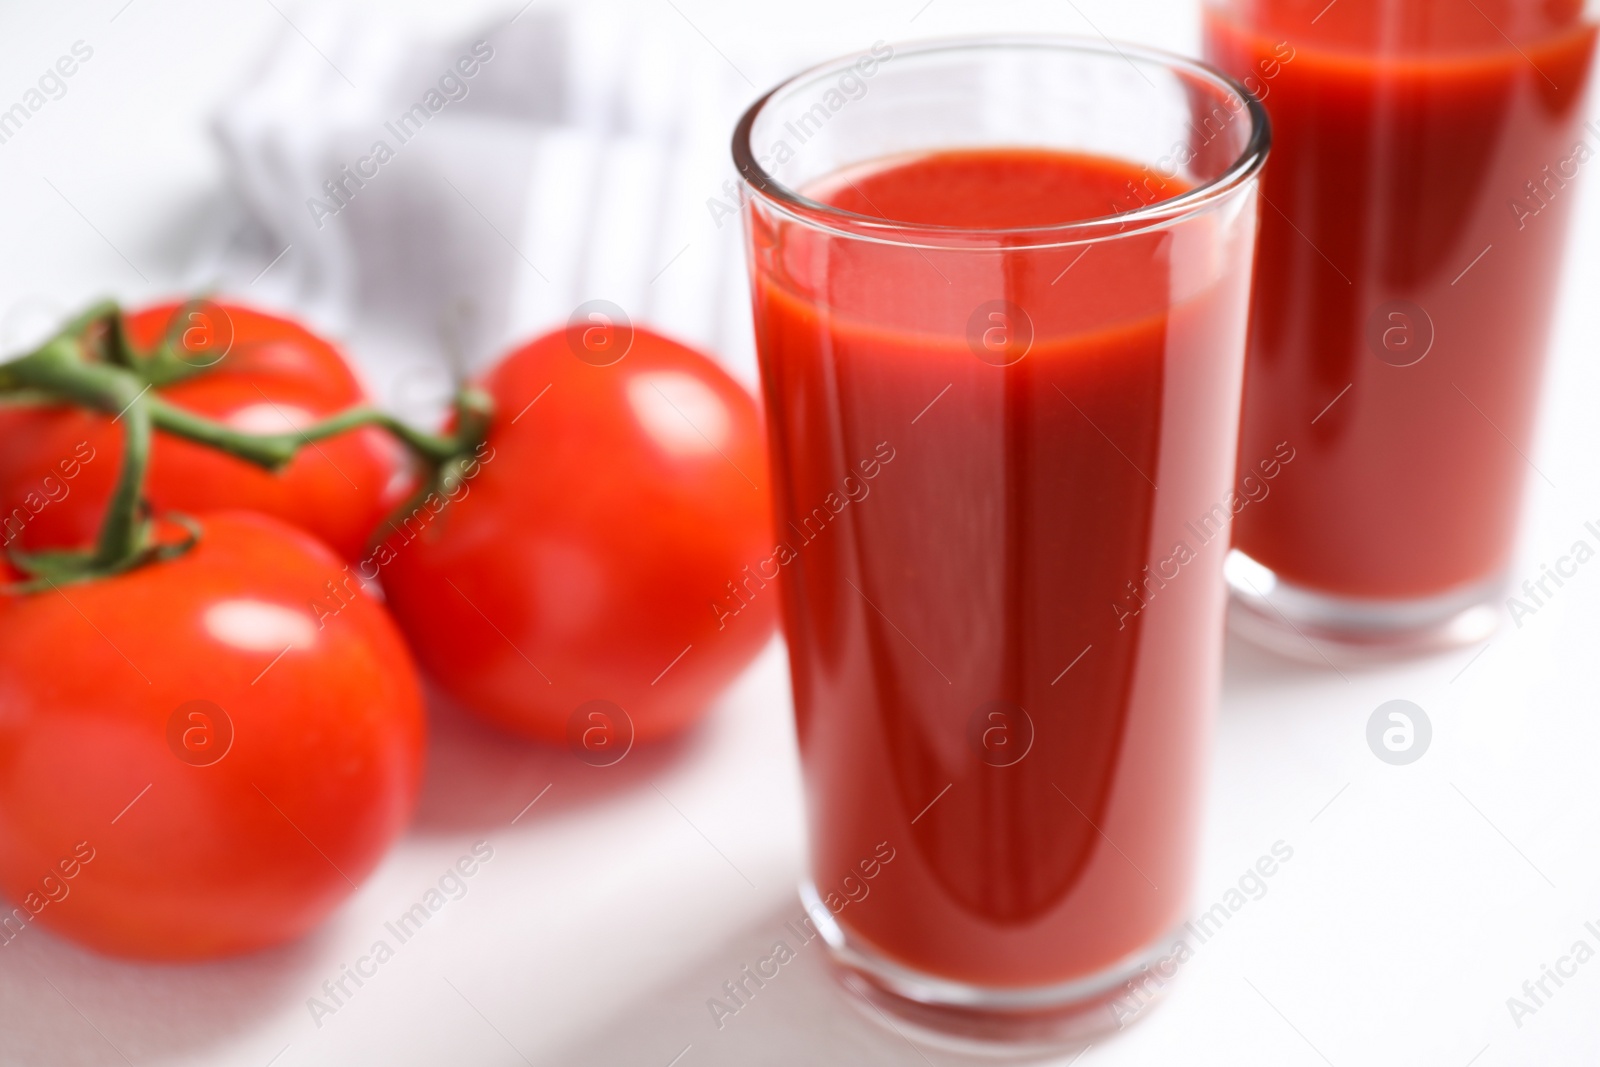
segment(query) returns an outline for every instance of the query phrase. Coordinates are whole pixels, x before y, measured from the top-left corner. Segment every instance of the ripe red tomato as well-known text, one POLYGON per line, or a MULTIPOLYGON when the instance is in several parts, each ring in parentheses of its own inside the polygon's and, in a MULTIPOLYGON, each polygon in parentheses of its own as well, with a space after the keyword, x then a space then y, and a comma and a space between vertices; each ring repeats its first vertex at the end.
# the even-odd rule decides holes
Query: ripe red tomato
POLYGON ((320 618, 310 605, 342 571, 343 562, 306 534, 260 514, 230 513, 205 517, 201 542, 185 555, 108 578, 28 595, 0 594, 0 896, 0 942, 19 937, 35 922, 104 952, 146 958, 203 958, 252 950, 299 936, 321 921, 371 871, 409 818, 419 787, 425 726, 418 680, 401 636, 380 604, 356 595, 333 616, 320 618))
MULTIPOLYGON (((661 336, 637 329, 623 359, 603 367, 578 359, 562 331, 538 339, 505 357, 483 384, 497 410, 479 461, 467 467, 455 501, 406 523, 376 558, 390 606, 423 666, 452 695, 508 730, 551 741, 564 742, 578 706, 595 699, 621 706, 640 742, 672 733, 692 722, 771 637, 778 593, 770 583, 740 609, 728 586, 772 550, 764 442, 758 409, 750 394, 705 356, 661 336)), ((607 729, 628 730, 604 717, 595 720, 607 729)))
MULTIPOLYGON (((366 428, 306 447, 281 472, 268 472, 208 447, 156 433, 145 491, 154 508, 194 514, 223 509, 247 509, 273 515, 316 535, 348 559, 359 557, 371 532, 405 497, 412 483, 404 449, 380 429, 366 428)), ((170 403, 251 433, 283 433, 333 414, 367 399, 348 364, 330 344, 291 321, 232 304, 209 304, 185 313, 195 318, 174 328, 173 317, 184 306, 173 302, 134 313, 126 319, 129 338, 136 347, 155 346, 171 326, 184 346, 184 359, 209 370, 158 390, 170 403)), ((122 435, 110 416, 72 406, 0 405, 0 544, 36 550, 80 545, 92 542, 121 463, 122 435)))

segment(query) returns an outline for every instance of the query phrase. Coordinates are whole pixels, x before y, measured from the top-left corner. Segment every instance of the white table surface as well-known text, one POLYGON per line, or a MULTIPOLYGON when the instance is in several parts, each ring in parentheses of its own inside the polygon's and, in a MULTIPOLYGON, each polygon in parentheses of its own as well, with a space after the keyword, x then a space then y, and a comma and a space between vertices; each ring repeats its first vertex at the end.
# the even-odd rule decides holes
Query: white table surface
MULTIPOLYGON (((692 736, 603 770, 495 734, 444 708, 435 708, 429 775, 416 824, 354 898, 310 939, 251 958, 201 967, 143 966, 105 960, 32 927, 0 953, 0 1064, 315 1064, 764 1065, 953 1063, 862 1020, 830 987, 814 944, 719 1032, 705 1002, 796 918, 803 833, 784 656, 775 642, 692 736), (479 839, 495 849, 463 898, 448 905, 334 1015, 315 1022, 306 1004, 479 839)), ((1086 1051, 1080 1064, 1475 1065, 1600 1063, 1600 960, 1588 962, 1518 1027, 1505 1002, 1581 939, 1600 950, 1600 832, 1600 571, 1583 570, 1546 609, 1481 648, 1389 668, 1336 673, 1288 664, 1231 641, 1214 751, 1197 908, 1207 908, 1280 839, 1294 855, 1184 968, 1164 1004, 1141 1024, 1086 1051), (1372 710, 1394 697, 1419 703, 1434 723, 1432 748, 1412 766, 1387 766, 1368 751, 1364 730, 1372 710)), ((269 0, 97 0, 0 8, 0 99, 11 100, 76 39, 91 43, 96 56, 0 155, 0 307, 73 306, 104 292, 130 300, 168 291, 220 194, 221 172, 204 120, 281 18, 269 0)), ((716 64, 709 40, 763 86, 785 75, 766 56, 799 40, 824 55, 887 40, 990 29, 1099 33, 1192 52, 1198 39, 1193 4, 1163 0, 831 0, 802 4, 698 0, 635 0, 638 12, 716 64)), ((1517 578, 1560 554, 1600 512, 1600 422, 1593 413, 1600 368, 1600 164, 1586 168, 1535 461, 1555 487, 1534 478, 1517 578)), ((466 27, 505 5, 408 3, 402 14, 419 25, 466 27)))

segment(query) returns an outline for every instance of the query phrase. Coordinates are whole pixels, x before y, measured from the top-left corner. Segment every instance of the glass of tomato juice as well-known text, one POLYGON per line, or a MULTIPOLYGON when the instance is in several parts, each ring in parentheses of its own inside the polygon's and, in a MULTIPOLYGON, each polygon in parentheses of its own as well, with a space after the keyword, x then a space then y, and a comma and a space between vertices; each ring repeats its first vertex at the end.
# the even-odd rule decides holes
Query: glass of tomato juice
MULTIPOLYGON (((1245 636, 1307 659, 1356 659, 1423 652, 1481 640, 1496 628, 1531 453, 1543 361, 1578 174, 1600 150, 1600 125, 1584 122, 1583 105, 1595 49, 1597 4, 1568 0, 1208 0, 1204 15, 1206 56, 1264 99, 1278 142, 1262 180, 1263 210, 1241 433, 1241 474, 1285 439, 1297 456, 1266 498, 1248 504, 1235 519, 1236 556, 1228 562, 1235 626, 1245 636)), ((1535 607, 1554 590, 1532 582, 1509 607, 1535 607)))
POLYGON ((1227 532, 1205 520, 1232 492, 1258 178, 1269 140, 1265 113, 1240 85, 1191 60, 1102 41, 1027 37, 875 48, 802 73, 759 99, 735 131, 775 495, 777 544, 739 582, 746 598, 781 590, 810 828, 810 876, 801 893, 839 971, 865 997, 934 1035, 983 1042, 1056 1042, 1133 1018, 1187 957, 1184 936, 1209 723, 1219 679, 1227 532))

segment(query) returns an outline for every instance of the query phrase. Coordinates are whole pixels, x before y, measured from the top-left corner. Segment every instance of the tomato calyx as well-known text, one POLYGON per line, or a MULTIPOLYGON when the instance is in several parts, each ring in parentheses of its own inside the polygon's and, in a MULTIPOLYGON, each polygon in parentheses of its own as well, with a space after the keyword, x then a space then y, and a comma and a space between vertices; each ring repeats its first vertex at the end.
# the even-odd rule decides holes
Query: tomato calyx
POLYGON ((360 404, 302 428, 275 434, 250 434, 174 405, 155 390, 207 371, 226 355, 226 350, 209 362, 194 363, 180 355, 171 331, 148 351, 131 344, 120 307, 105 300, 89 307, 37 350, 0 365, 0 402, 75 405, 108 414, 124 433, 123 463, 93 547, 35 552, 8 551, 9 559, 27 578, 7 591, 25 593, 104 577, 182 554, 198 541, 203 531, 193 519, 171 516, 190 536, 174 543, 157 538, 143 492, 154 430, 204 445, 271 472, 284 468, 307 445, 368 426, 380 427, 402 443, 430 473, 420 496, 458 478, 486 435, 494 404, 484 391, 464 386, 456 397, 453 431, 443 435, 423 432, 374 407, 360 404))
POLYGON ((79 550, 9 551, 8 557, 13 566, 28 576, 25 580, 4 587, 4 591, 13 594, 26 594, 113 576, 146 564, 177 558, 193 548, 202 535, 202 527, 196 519, 176 512, 165 512, 161 519, 182 529, 184 536, 177 540, 165 540, 158 534, 158 522, 143 508, 136 528, 136 537, 124 555, 104 561, 93 551, 79 550))

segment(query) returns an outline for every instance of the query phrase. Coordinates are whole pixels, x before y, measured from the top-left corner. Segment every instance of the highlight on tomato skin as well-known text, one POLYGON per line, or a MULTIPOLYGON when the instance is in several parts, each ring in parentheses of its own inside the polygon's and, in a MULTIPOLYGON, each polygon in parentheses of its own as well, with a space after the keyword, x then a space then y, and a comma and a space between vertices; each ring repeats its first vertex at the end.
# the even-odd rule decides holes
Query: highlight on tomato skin
POLYGON ((0 593, 0 900, 0 943, 23 937, 37 924, 103 953, 144 959, 195 960, 247 952, 292 940, 315 927, 359 886, 402 832, 417 801, 426 730, 419 680, 402 636, 380 603, 364 595, 348 596, 337 613, 321 619, 311 604, 343 576, 345 563, 314 538, 273 518, 248 512, 201 516, 202 536, 192 551, 116 575, 33 594, 0 593))
MULTIPOLYGON (((164 302, 126 315, 127 338, 138 348, 151 348, 170 335, 182 360, 198 370, 192 377, 154 389, 174 405, 251 433, 283 433, 365 402, 369 399, 348 362, 332 344, 291 320, 232 302, 164 302)), ((413 490, 415 479, 403 448, 380 429, 367 427, 307 447, 281 471, 269 472, 208 447, 157 432, 145 492, 154 509, 189 513, 240 508, 267 513, 313 533, 347 559, 359 558, 373 529, 413 490)), ((7 547, 33 549, 83 545, 93 540, 121 463, 122 438, 112 416, 69 405, 0 404, 0 522, 7 547)))
POLYGON ((599 700, 626 722, 627 739, 644 743, 681 731, 696 721, 772 637, 779 595, 774 581, 746 582, 746 569, 773 555, 764 433, 756 400, 708 357, 658 334, 631 326, 631 343, 602 359, 579 358, 565 330, 539 337, 508 354, 482 381, 497 409, 481 453, 457 488, 458 498, 399 523, 377 560, 388 602, 425 670, 453 697, 507 731, 558 744, 572 744, 572 717, 599 700))

